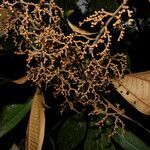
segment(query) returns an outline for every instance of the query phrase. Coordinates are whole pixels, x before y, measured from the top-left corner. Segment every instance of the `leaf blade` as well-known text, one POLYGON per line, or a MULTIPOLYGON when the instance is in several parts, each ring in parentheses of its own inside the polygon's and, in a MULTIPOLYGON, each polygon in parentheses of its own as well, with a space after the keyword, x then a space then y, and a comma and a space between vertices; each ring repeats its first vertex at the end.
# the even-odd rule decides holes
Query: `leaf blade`
POLYGON ((44 110, 43 106, 44 98, 43 94, 40 89, 37 88, 37 89, 34 96, 32 105, 31 110, 29 122, 27 130, 26 145, 26 149, 41 150, 42 148, 44 138, 45 130, 45 117, 44 110))
POLYGON ((142 113, 147 114, 145 115, 150 115, 150 71, 146 71, 148 72, 143 72, 131 74, 125 76, 121 81, 113 80, 112 81, 112 82, 114 86, 121 95, 133 106, 142 113))
POLYGON ((20 84, 25 84, 23 83, 27 82, 28 79, 27 76, 23 76, 25 77, 22 77, 16 80, 12 80, 13 83, 20 84))
POLYGON ((80 115, 76 115, 72 117, 71 117, 67 120, 65 122, 61 128, 58 135, 57 144, 58 148, 56 149, 61 150, 66 150, 75 149, 78 144, 83 140, 86 130, 86 122, 83 120, 82 120, 80 115))
POLYGON ((67 19, 68 24, 69 26, 73 31, 82 35, 93 35, 98 33, 92 33, 82 29, 74 25, 67 19))
POLYGON ((144 142, 131 132, 127 130, 126 129, 124 135, 119 135, 121 134, 117 133, 113 136, 113 138, 117 144, 118 143, 123 149, 127 150, 129 149, 132 150, 142 150, 140 149, 149 150, 150 148, 150 147, 147 146, 144 142))
POLYGON ((1 120, 0 123, 0 139, 3 136, 17 125, 24 117, 29 111, 31 107, 31 97, 28 101, 23 104, 14 104, 8 105, 2 108, 4 109, 2 110, 0 120, 1 120))
POLYGON ((97 128, 89 128, 88 131, 84 146, 84 149, 86 150, 90 150, 94 149, 95 150, 115 150, 115 148, 110 139, 108 136, 108 133, 107 132, 103 133, 102 132, 99 128, 95 127, 97 128))

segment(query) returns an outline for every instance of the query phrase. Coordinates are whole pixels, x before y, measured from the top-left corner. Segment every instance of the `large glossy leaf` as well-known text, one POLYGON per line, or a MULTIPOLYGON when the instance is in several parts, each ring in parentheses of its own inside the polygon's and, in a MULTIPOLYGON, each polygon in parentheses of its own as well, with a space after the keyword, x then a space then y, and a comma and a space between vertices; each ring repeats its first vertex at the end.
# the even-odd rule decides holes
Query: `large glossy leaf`
POLYGON ((118 92, 133 106, 138 110, 143 113, 147 115, 150 115, 150 71, 146 71, 148 72, 143 72, 131 74, 125 76, 121 81, 113 80, 113 83, 118 92))
POLYGON ((150 147, 149 147, 140 139, 135 135, 129 131, 127 130, 125 130, 125 133, 123 137, 121 134, 117 133, 113 136, 113 138, 117 144, 118 143, 124 150, 149 150, 150 148, 150 147))
POLYGON ((2 137, 4 135, 16 126, 24 117, 29 111, 31 107, 31 103, 32 101, 30 97, 29 100, 23 104, 12 104, 4 106, 0 112, 0 137, 2 137))
POLYGON ((80 117, 77 116, 79 115, 75 116, 74 116, 68 119, 61 128, 59 133, 58 136, 57 144, 58 146, 58 150, 71 150, 75 148, 83 139, 85 135, 86 127, 86 122, 81 119, 80 121, 80 117))
POLYGON ((102 134, 101 129, 97 128, 89 128, 87 136, 85 141, 84 148, 86 150, 115 150, 115 148, 110 139, 108 136, 107 132, 103 133, 102 134))
POLYGON ((45 114, 43 105, 44 103, 44 97, 42 92, 38 87, 37 89, 34 96, 32 105, 31 110, 29 122, 27 130, 26 145, 26 149, 29 150, 40 150, 42 149, 43 139, 44 141, 45 129, 45 114))

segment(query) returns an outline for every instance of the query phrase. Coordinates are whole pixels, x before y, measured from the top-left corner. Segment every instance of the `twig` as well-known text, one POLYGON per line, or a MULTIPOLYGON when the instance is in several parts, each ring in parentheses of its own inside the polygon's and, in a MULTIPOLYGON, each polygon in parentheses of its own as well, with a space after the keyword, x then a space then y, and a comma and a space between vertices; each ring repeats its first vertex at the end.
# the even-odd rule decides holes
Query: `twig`
POLYGON ((124 0, 123 2, 113 14, 108 20, 105 25, 106 26, 103 26, 101 30, 100 30, 93 43, 94 44, 96 44, 98 40, 107 28, 109 24, 120 10, 128 1, 129 0, 124 0))
POLYGON ((110 103, 107 99, 102 96, 103 98, 107 103, 109 107, 113 110, 120 116, 125 118, 129 120, 137 125, 142 128, 150 134, 150 131, 144 127, 144 126, 133 119, 124 114, 123 112, 110 103))

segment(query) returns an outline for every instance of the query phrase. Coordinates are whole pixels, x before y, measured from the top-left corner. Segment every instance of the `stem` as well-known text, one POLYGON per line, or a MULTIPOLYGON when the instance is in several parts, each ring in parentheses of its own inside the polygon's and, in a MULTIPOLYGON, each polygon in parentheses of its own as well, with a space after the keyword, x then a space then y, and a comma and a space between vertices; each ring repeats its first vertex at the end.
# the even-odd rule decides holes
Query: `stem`
POLYGON ((103 98, 107 103, 109 107, 110 108, 115 111, 118 115, 129 120, 137 125, 142 128, 147 132, 150 134, 150 130, 149 130, 146 128, 141 124, 130 117, 126 115, 121 111, 110 103, 107 99, 102 96, 103 98))
POLYGON ((100 31, 99 31, 97 36, 94 41, 93 44, 96 44, 98 40, 104 32, 105 31, 107 27, 116 15, 120 10, 128 1, 129 0, 124 0, 123 2, 113 14, 107 21, 105 25, 105 27, 104 25, 100 31))
POLYGON ((49 136, 49 139, 52 145, 52 149, 55 150, 55 144, 52 138, 49 136))

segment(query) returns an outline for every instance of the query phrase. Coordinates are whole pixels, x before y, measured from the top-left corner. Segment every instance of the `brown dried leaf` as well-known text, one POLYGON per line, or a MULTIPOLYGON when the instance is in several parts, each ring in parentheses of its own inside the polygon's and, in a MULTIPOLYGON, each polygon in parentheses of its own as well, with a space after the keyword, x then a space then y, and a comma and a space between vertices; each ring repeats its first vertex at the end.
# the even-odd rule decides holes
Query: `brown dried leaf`
POLYGON ((92 33, 84 30, 74 25, 67 19, 68 24, 69 26, 73 31, 83 35, 89 35, 98 34, 96 33, 92 33))
POLYGON ((121 95, 133 106, 138 110, 143 113, 147 115, 150 115, 150 71, 146 71, 148 72, 143 72, 131 74, 127 75, 121 80, 120 81, 114 80, 112 82, 114 86, 121 95))
POLYGON ((10 11, 8 9, 4 8, 0 8, 0 36, 4 34, 6 26, 6 25, 8 22, 11 16, 10 11))
POLYGON ((23 84, 28 80, 27 76, 25 76, 20 78, 16 80, 11 81, 17 84, 23 84))
POLYGON ((42 149, 43 139, 44 141, 45 127, 45 117, 43 105, 44 99, 44 97, 40 89, 38 87, 37 89, 34 96, 32 105, 31 110, 29 122, 27 131, 26 146, 26 150, 40 150, 42 149))

